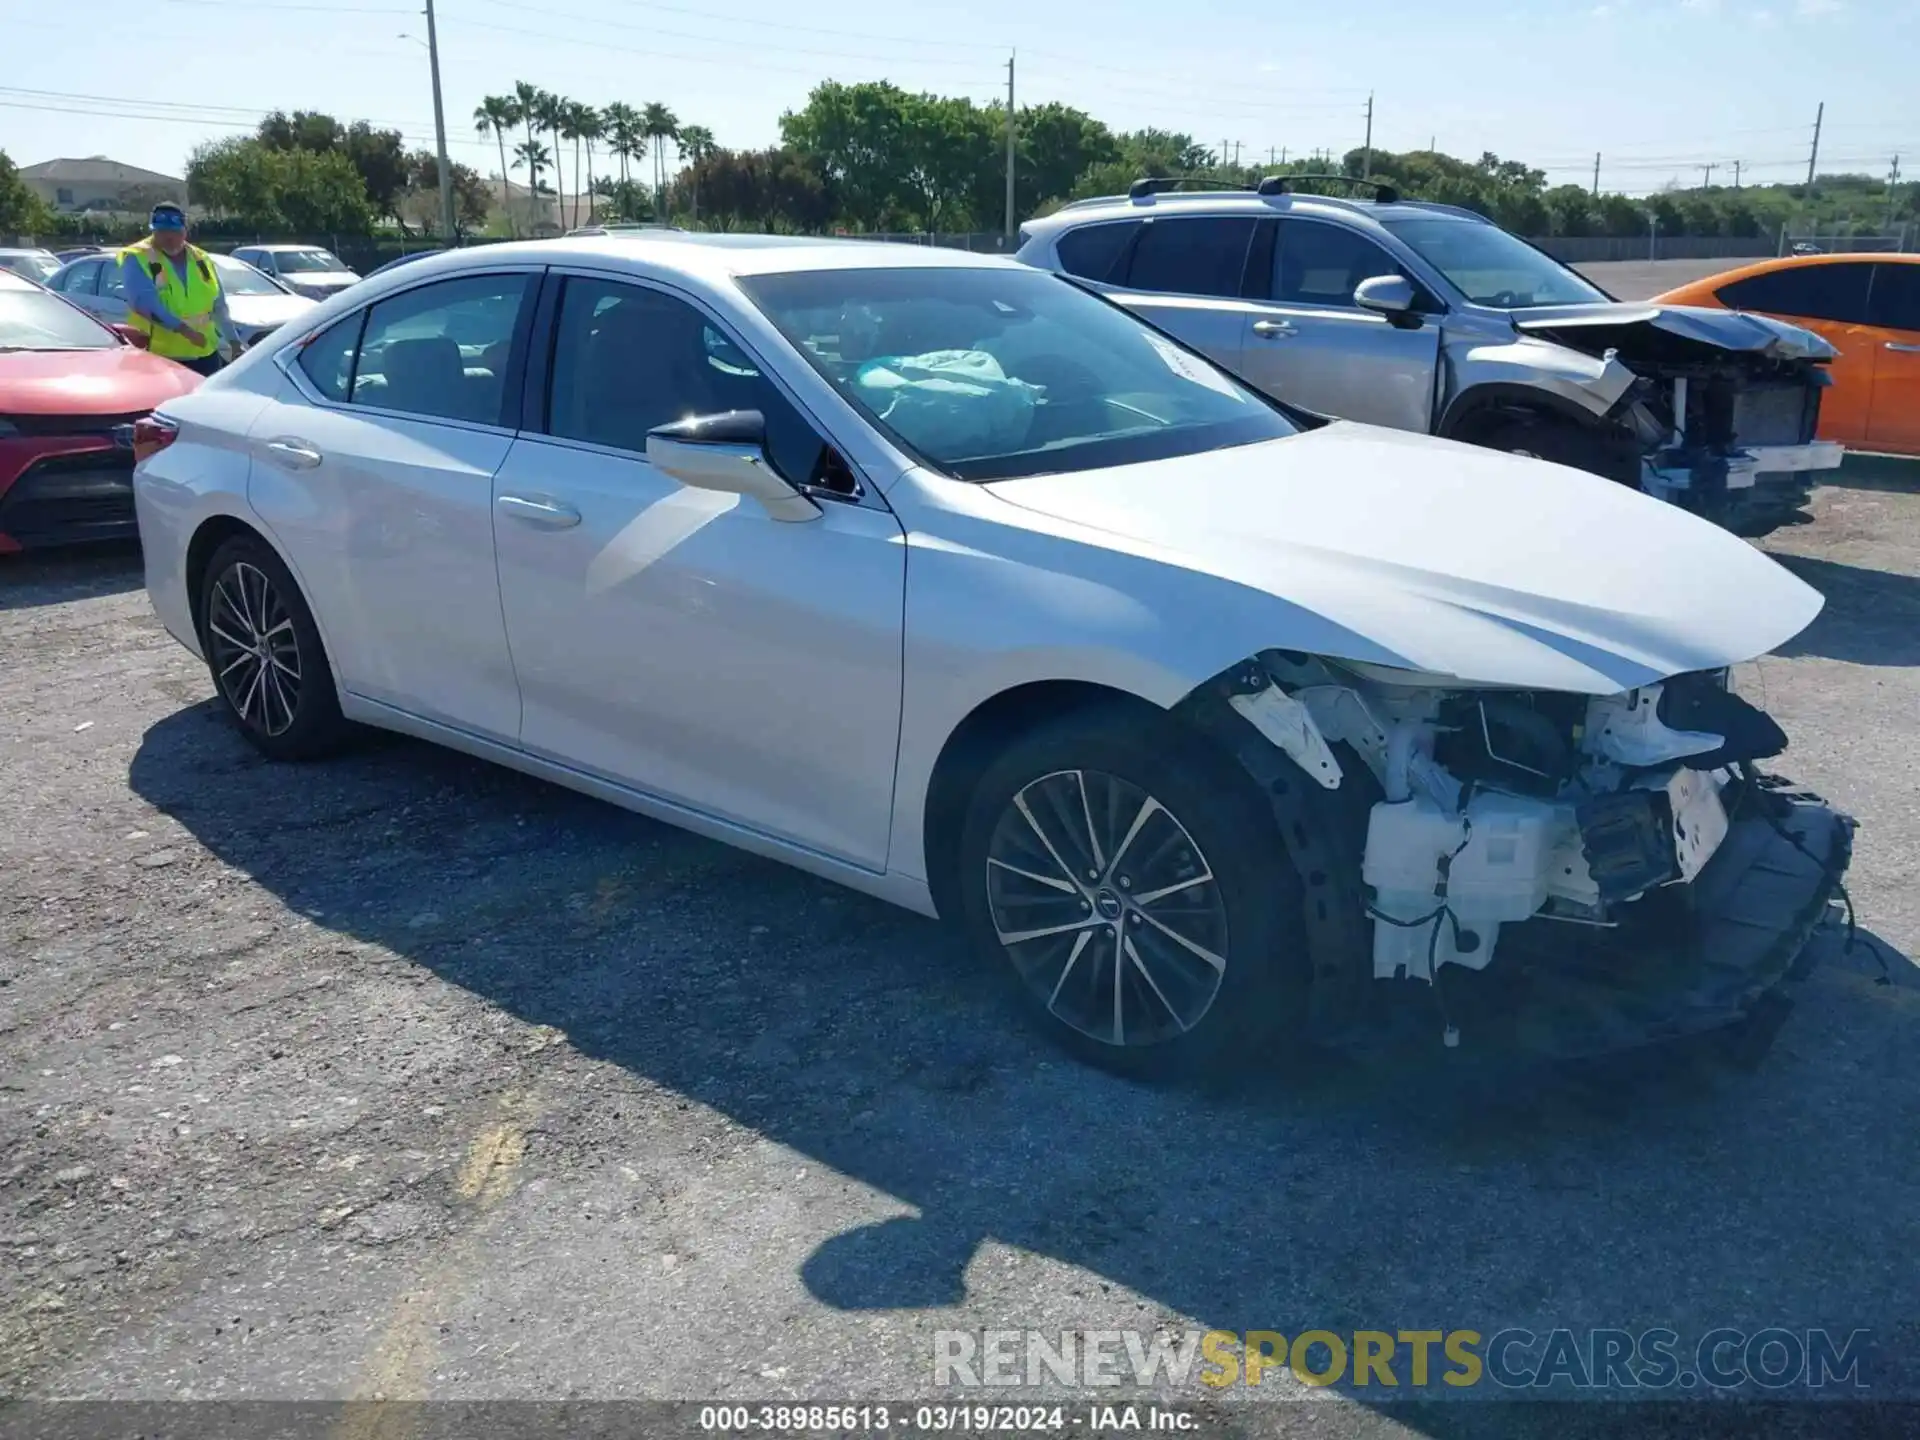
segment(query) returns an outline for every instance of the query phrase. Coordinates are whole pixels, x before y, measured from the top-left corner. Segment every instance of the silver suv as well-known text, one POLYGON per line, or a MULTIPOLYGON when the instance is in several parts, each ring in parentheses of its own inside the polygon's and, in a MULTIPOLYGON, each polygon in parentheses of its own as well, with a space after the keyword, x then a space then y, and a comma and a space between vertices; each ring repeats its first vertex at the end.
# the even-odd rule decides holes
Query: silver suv
POLYGON ((1326 415, 1442 436, 1568 464, 1644 489, 1748 536, 1803 521, 1814 476, 1841 463, 1841 446, 1813 438, 1833 347, 1807 330, 1746 313, 1617 301, 1582 276, 1472 211, 1401 199, 1391 188, 1337 176, 1268 178, 1254 190, 1175 191, 1176 181, 1142 180, 1127 195, 1081 201, 1024 226, 1018 259, 1080 279, 1202 351, 1276 399, 1326 415), (1355 200, 1303 191, 1327 181, 1368 194, 1355 200))

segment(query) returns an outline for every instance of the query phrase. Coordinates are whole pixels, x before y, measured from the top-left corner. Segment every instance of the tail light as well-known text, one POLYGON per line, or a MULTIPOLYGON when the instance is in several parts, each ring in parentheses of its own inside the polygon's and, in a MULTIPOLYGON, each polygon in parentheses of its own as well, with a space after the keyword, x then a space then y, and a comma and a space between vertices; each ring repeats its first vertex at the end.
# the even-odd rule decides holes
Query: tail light
POLYGON ((178 424, 156 414, 143 417, 135 422, 133 428, 133 448, 136 466, 168 446, 178 437, 178 424))

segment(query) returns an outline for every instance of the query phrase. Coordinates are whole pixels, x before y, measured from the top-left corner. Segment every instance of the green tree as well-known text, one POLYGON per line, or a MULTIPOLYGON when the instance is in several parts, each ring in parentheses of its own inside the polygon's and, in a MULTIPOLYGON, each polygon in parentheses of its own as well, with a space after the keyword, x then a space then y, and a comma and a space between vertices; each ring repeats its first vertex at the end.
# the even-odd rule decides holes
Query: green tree
MULTIPOLYGON (((424 230, 432 228, 439 220, 439 167, 437 156, 431 150, 419 149, 407 155, 408 183, 402 207, 424 230)), ((458 162, 450 162, 450 174, 454 198, 456 229, 462 235, 485 228, 492 210, 492 192, 485 179, 476 171, 458 162)))
POLYGON ((1047 201, 1065 197, 1073 192, 1077 181, 1093 166, 1113 164, 1120 159, 1120 148, 1110 129, 1084 112, 1055 102, 1019 110, 1016 133, 1016 212, 1031 216, 1047 201))
POLYGON ((190 191, 200 205, 258 233, 325 234, 364 234, 375 217, 359 172, 342 150, 275 149, 256 137, 235 137, 199 146, 189 161, 187 178, 190 191))
POLYGON ((856 230, 881 230, 906 188, 907 149, 906 126, 907 93, 886 81, 849 84, 828 80, 815 87, 802 110, 784 113, 780 122, 784 147, 807 157, 835 188, 840 213, 856 230))
POLYGON ((1598 224, 1593 198, 1585 188, 1571 184, 1553 187, 1542 197, 1551 223, 1551 234, 1558 236, 1580 237, 1594 234, 1598 224))
POLYGON ((53 217, 45 205, 20 177, 17 167, 4 151, 0 149, 0 235, 36 236, 53 229, 53 217))
MULTIPOLYGON (((600 115, 594 107, 578 101, 560 100, 558 122, 560 137, 573 142, 575 198, 572 221, 576 225, 580 224, 582 144, 586 144, 587 176, 591 178, 591 141, 604 133, 600 115)), ((593 208, 589 202, 587 220, 591 224, 593 208)))
POLYGON ((689 212, 696 228, 699 222, 699 195, 698 174, 700 165, 717 151, 718 147, 709 128, 697 124, 682 127, 676 141, 679 154, 687 166, 689 201, 689 212))

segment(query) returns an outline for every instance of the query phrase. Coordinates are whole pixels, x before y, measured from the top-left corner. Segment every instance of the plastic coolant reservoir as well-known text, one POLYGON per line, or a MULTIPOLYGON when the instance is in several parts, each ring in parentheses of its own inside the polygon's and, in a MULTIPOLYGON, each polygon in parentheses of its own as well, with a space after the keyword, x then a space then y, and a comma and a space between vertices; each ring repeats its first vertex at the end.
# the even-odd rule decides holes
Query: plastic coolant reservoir
POLYGON ((1499 924, 1527 919, 1545 903, 1556 836, 1572 816, 1549 802, 1486 792, 1468 802, 1465 821, 1424 797, 1373 806, 1363 864, 1363 880, 1374 890, 1374 909, 1396 921, 1418 921, 1438 910, 1444 901, 1437 892, 1441 860, 1453 855, 1444 900, 1458 928, 1444 916, 1412 926, 1376 919, 1374 925, 1375 977, 1430 977, 1429 964, 1459 963, 1478 970, 1491 961, 1499 924))

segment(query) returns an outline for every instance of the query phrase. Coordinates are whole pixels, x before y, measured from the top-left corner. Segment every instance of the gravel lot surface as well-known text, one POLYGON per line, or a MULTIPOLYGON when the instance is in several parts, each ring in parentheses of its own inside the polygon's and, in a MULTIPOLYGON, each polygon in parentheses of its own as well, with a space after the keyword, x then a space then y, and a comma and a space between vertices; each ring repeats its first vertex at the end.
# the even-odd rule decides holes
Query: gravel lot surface
MULTIPOLYGON (((1817 970, 1771 1056, 1752 1076, 1681 1058, 1606 1076, 1529 1074, 1492 1086, 1440 1071, 1329 1069, 1300 1085, 1257 1077, 1225 1096, 1142 1090, 1076 1067, 1011 1025, 996 988, 935 925, 581 797, 409 741, 374 738, 342 759, 298 768, 264 764, 214 712, 208 675, 151 617, 133 555, 0 562, 0 1397, 903 1397, 930 1393, 936 1329, 1308 1329, 1621 1325, 1870 1327, 1875 1388, 1920 1393, 1914 1257, 1920 1250, 1920 994, 1908 956, 1920 951, 1920 486, 1823 489, 1818 522, 1768 543, 1830 600, 1807 634, 1739 676, 1794 737, 1779 767, 1858 815, 1862 828, 1853 878, 1863 943, 1817 970)), ((1340 1434, 1425 1432, 1356 1391, 1314 1410, 1340 1434)))

